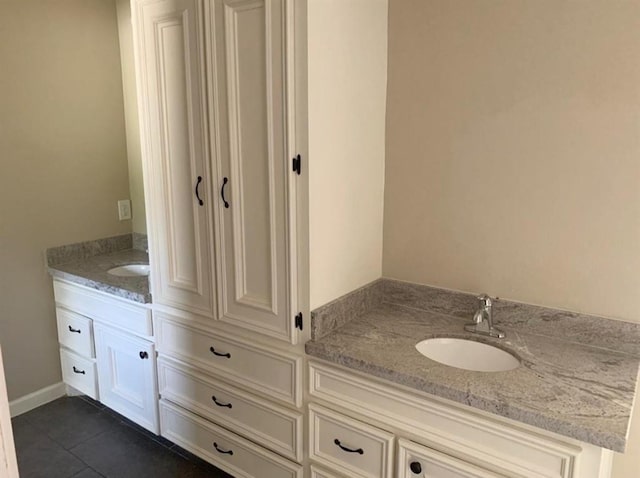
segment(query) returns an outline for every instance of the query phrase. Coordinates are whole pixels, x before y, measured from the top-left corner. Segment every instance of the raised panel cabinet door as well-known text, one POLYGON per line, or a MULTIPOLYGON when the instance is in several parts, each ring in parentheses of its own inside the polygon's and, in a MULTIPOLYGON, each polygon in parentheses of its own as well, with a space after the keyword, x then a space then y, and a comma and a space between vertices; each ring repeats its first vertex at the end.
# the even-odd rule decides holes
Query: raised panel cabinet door
POLYGON ((223 321, 289 342, 295 342, 291 305, 288 230, 289 215, 287 187, 293 173, 287 155, 287 130, 285 78, 287 65, 285 52, 288 2, 284 0, 207 0, 206 4, 209 85, 211 109, 214 113, 211 125, 212 151, 216 160, 216 173, 219 191, 218 236, 221 248, 219 275, 219 318, 223 321))
POLYGON ((495 473, 475 465, 439 452, 427 447, 400 438, 398 450, 398 478, 421 478, 425 477, 434 478, 506 478, 505 475, 495 473))
POLYGON ((157 397, 158 393, 156 370, 156 357, 154 344, 150 342, 95 323, 96 357, 97 361, 99 392, 101 402, 143 427, 157 434, 159 430, 157 397))
POLYGON ((152 294, 154 303, 166 305, 211 318, 215 318, 214 270, 214 251, 212 213, 211 175, 207 139, 207 108, 205 97, 203 28, 202 0, 134 0, 134 27, 136 43, 137 67, 146 197, 149 214, 152 294))

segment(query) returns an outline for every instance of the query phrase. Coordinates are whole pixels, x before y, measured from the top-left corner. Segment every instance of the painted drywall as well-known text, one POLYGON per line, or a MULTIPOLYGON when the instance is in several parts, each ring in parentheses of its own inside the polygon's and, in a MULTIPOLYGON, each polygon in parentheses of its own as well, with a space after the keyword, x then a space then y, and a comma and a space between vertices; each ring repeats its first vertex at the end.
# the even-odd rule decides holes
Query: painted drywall
POLYGON ((640 322, 637 298, 640 293, 640 115, 640 2, 588 0, 576 2, 513 0, 504 3, 491 0, 403 0, 390 3, 389 74, 384 245, 384 276, 466 291, 481 292, 527 302, 640 322))
POLYGON ((129 196, 119 45, 114 1, 59 0, 2 0, 0 18, 0 175, 0 334, 9 396, 12 400, 58 382, 61 378, 51 279, 45 270, 44 251, 47 247, 131 232, 131 221, 118 222, 116 201, 129 196))
MULTIPOLYGON (((611 0, 558 1, 554 0, 391 0, 389 15, 389 46, 383 275, 387 277, 471 292, 485 292, 515 300, 640 322, 637 299, 640 294, 640 46, 640 2, 611 0)), ((640 413, 635 413, 627 456, 615 459, 616 478, 637 478, 640 465, 640 413)))
POLYGON ((131 20, 131 7, 130 0, 116 0, 123 91, 128 165, 130 200, 132 204, 132 232, 147 234, 141 148, 136 85, 133 37, 133 30, 131 20))
POLYGON ((387 0, 323 0, 308 2, 308 93, 309 157, 302 167, 309 167, 310 293, 311 308, 317 307, 381 276, 382 266, 382 241, 387 59, 387 0))

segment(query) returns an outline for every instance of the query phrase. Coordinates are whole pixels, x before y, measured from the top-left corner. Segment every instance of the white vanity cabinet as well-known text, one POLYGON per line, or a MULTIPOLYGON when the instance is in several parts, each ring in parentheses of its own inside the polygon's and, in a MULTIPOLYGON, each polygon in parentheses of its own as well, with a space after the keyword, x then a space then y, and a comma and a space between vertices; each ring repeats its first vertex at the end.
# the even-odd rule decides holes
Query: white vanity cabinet
POLYGON ((333 365, 315 361, 309 363, 310 397, 312 402, 309 406, 310 419, 309 424, 310 457, 313 462, 339 477, 372 476, 406 478, 504 478, 609 478, 612 452, 600 448, 428 395, 420 393, 333 365), (371 436, 397 441, 397 454, 392 460, 385 448, 371 444, 371 436), (360 450, 364 452, 354 459, 349 451, 340 455, 338 446, 331 447, 335 440, 342 440, 341 434, 345 436, 350 450, 360 450), (393 463, 393 472, 379 465, 386 459, 393 463))
POLYGON ((292 168, 294 149, 295 74, 293 62, 294 0, 132 0, 132 8, 146 201, 159 380, 160 434, 237 477, 301 477, 303 472, 302 349, 298 345, 296 271, 296 204, 298 175, 292 168))
POLYGON ((54 279, 54 290, 63 380, 67 385, 101 402, 152 432, 159 433, 156 358, 150 309, 147 305, 134 302, 76 284, 54 279))

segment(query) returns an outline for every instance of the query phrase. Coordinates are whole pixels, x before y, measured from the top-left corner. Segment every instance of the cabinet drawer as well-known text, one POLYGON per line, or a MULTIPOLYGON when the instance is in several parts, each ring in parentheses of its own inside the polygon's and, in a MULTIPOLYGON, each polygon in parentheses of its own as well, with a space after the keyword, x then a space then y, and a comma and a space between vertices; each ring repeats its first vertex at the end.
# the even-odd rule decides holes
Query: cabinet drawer
POLYGON ((231 474, 236 478, 302 478, 302 467, 262 448, 228 431, 171 404, 162 399, 160 403, 161 431, 163 436, 231 474))
POLYGON ((82 356, 89 358, 94 358, 95 354, 93 342, 93 331, 91 319, 74 313, 63 308, 57 307, 56 310, 57 324, 59 343, 72 350, 82 356))
POLYGON ((320 463, 338 470, 348 476, 354 476, 370 478, 392 478, 393 448, 393 435, 389 433, 314 404, 309 404, 310 443, 309 448, 310 458, 320 463))
POLYGON ((228 428, 288 458, 298 461, 302 461, 302 415, 271 404, 236 388, 211 379, 193 369, 177 364, 165 359, 159 359, 158 366, 159 391, 162 397, 228 428))
POLYGON ((208 330, 193 328, 171 320, 159 312, 156 316, 156 339, 159 352, 178 358, 187 363, 192 364, 209 371, 242 388, 248 387, 260 396, 268 396, 274 399, 297 406, 301 406, 301 384, 302 358, 285 352, 277 351, 218 332, 213 333, 208 330))
POLYGON ((434 450, 400 438, 399 443, 398 467, 397 478, 414 478, 423 477, 436 478, 505 478, 505 476, 496 474, 488 470, 484 470, 474 465, 438 452, 434 450))
POLYGON ((97 291, 92 290, 81 286, 67 283, 54 279, 54 292, 56 303, 68 309, 95 320, 103 322, 111 326, 145 337, 151 337, 153 333, 151 315, 151 310, 147 307, 97 291))
POLYGON ((60 351, 63 380, 65 383, 94 399, 98 400, 98 395, 96 367, 95 362, 90 359, 82 357, 65 349, 61 349, 60 351))

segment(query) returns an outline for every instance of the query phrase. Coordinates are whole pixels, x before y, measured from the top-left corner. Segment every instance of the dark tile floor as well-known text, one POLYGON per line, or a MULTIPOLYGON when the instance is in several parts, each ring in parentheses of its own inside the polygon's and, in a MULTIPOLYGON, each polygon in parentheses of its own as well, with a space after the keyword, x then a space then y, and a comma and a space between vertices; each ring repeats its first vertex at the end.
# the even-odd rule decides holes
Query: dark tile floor
POLYGON ((21 478, 92 478, 103 477, 126 478, 232 478, 231 476, 212 466, 172 443, 145 430, 99 403, 85 397, 64 397, 12 419, 12 423, 19 469, 21 478))

